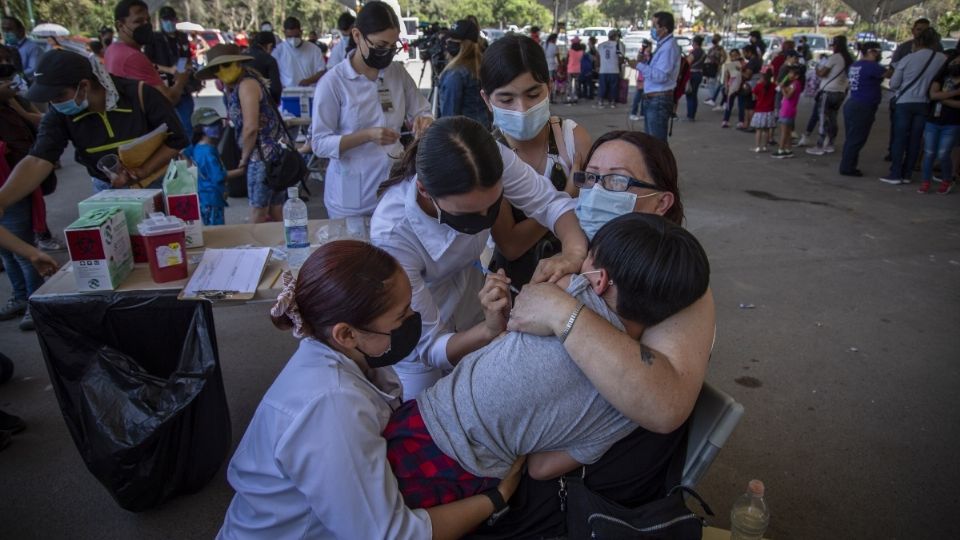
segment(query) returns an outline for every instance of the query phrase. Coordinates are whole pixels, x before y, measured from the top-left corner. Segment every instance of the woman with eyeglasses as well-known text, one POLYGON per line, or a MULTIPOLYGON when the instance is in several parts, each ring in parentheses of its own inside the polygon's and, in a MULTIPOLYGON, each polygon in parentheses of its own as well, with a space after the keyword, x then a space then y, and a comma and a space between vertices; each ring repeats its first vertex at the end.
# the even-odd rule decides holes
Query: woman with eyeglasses
MULTIPOLYGON (((430 386, 468 354, 489 343, 503 331, 499 316, 484 314, 479 298, 492 302, 500 292, 496 283, 510 283, 502 272, 484 278, 480 259, 495 224, 506 216, 500 206, 507 200, 544 226, 552 229, 563 243, 564 253, 542 263, 537 278, 548 281, 579 270, 586 254, 586 239, 577 223, 572 199, 552 186, 504 146, 499 144, 481 124, 462 116, 440 118, 409 147, 388 181, 381 186, 381 198, 371 221, 371 242, 392 254, 404 268, 413 287, 413 309, 422 315, 423 333, 415 352, 394 367, 403 383, 405 399, 411 399, 430 386)), ((509 291, 503 299, 509 302, 509 291)))
MULTIPOLYGON (((626 506, 636 506, 663 497, 664 476, 672 455, 682 444, 687 421, 702 387, 715 333, 714 301, 710 290, 690 306, 646 330, 638 343, 590 310, 578 311, 578 301, 553 283, 528 284, 516 298, 507 326, 509 330, 538 335, 566 335, 563 346, 583 373, 610 404, 641 427, 612 447, 586 474, 592 490, 626 506)), ((676 161, 667 144, 641 132, 614 131, 599 138, 588 152, 585 172, 575 176, 581 192, 577 213, 589 237, 612 218, 632 212, 658 214, 679 225, 683 219, 676 161)), ((513 538, 521 530, 524 537, 564 536, 564 514, 542 510, 557 505, 557 480, 536 481, 524 476, 511 511, 492 528, 481 528, 476 538, 513 538)))
POLYGON ((352 28, 346 61, 339 63, 322 78, 316 88, 313 113, 311 145, 315 156, 330 159, 325 179, 324 204, 330 218, 372 215, 377 204, 376 189, 389 175, 391 165, 404 152, 400 140, 407 124, 416 138, 433 120, 429 105, 402 64, 393 62, 393 58, 401 48, 399 42, 400 24, 396 14, 390 6, 382 2, 373 1, 365 4, 352 28))
MULTIPOLYGON (((552 115, 550 110, 551 80, 548 61, 543 49, 528 37, 511 34, 492 44, 484 55, 480 75, 483 98, 493 115, 495 129, 494 137, 521 160, 550 181, 554 188, 576 198, 578 190, 572 181, 572 172, 582 170, 585 155, 592 141, 587 130, 571 119, 552 115)), ((505 204, 502 210, 503 219, 499 220, 492 232, 497 246, 492 266, 504 270, 518 288, 530 281, 540 260, 561 251, 560 241, 545 228, 511 205, 505 204)))
POLYGON ((251 222, 282 221, 282 206, 286 199, 286 192, 273 190, 266 184, 267 164, 281 155, 281 142, 291 145, 280 122, 280 118, 267 88, 267 82, 261 75, 245 66, 254 57, 242 55, 239 47, 232 44, 219 44, 210 49, 206 66, 196 73, 199 79, 218 79, 223 85, 227 112, 237 134, 237 142, 241 152, 238 169, 246 168, 248 198, 251 209, 251 222))

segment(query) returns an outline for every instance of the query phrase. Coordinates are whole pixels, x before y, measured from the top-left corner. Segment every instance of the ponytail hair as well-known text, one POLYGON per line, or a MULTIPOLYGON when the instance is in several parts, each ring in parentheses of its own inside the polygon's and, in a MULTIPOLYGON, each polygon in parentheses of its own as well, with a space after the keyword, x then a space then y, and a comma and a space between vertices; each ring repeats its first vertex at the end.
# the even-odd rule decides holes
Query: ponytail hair
MULTIPOLYGON (((374 0, 364 4, 362 8, 358 14, 353 26, 359 30, 361 34, 365 36, 391 29, 400 29, 400 22, 395 11, 387 4, 378 0, 374 0)), ((347 51, 353 50, 357 45, 354 41, 351 34, 350 41, 347 46, 347 51)))
POLYGON ((378 196, 393 186, 415 175, 429 195, 436 198, 467 193, 479 188, 487 188, 496 185, 503 175, 503 164, 499 146, 490 133, 478 122, 462 116, 443 117, 434 122, 420 138, 407 148, 402 158, 394 165, 389 179, 379 186, 378 196))

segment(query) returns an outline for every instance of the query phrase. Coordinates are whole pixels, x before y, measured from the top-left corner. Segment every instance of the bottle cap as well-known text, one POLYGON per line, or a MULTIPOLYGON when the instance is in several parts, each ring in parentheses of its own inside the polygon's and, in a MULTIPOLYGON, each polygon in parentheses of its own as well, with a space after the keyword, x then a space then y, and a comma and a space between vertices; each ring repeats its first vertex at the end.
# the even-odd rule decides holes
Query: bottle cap
POLYGON ((299 192, 298 187, 294 186, 295 187, 291 187, 287 188, 287 194, 288 198, 298 198, 299 192))
POLYGON ((762 481, 755 479, 748 482, 748 492, 756 496, 764 496, 765 487, 762 481))

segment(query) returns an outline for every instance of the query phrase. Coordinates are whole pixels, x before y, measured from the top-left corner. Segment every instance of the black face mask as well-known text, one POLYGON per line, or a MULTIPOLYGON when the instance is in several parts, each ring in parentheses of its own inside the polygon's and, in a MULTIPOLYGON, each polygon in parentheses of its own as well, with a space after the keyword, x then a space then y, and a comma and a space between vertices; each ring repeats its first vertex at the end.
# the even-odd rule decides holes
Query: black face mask
POLYGON ((109 47, 112 43, 113 39, 114 38, 111 37, 107 38, 102 38, 101 41, 104 47, 109 47))
POLYGON ((0 64, 0 78, 7 78, 11 77, 16 73, 16 69, 14 65, 10 64, 0 64))
POLYGON ((365 64, 373 69, 382 70, 390 66, 396 53, 396 49, 387 49, 374 47, 370 41, 364 36, 368 49, 368 55, 362 58, 365 64))
POLYGON ((151 25, 148 23, 136 27, 131 34, 134 41, 139 45, 144 46, 151 42, 153 35, 153 30, 151 25))
POLYGON ((498 217, 503 196, 502 193, 495 203, 487 209, 486 215, 477 214, 469 214, 455 215, 442 211, 436 201, 432 199, 438 215, 438 223, 444 224, 461 233, 469 235, 475 235, 492 227, 498 217))
POLYGON ((447 42, 446 46, 446 50, 448 54, 452 57, 456 57, 459 53, 461 49, 461 44, 457 42, 447 42))
POLYGON ((382 335, 390 335, 391 343, 389 350, 379 356, 373 357, 365 353, 358 345, 357 350, 363 355, 368 366, 372 368, 379 368, 394 365, 408 356, 414 351, 420 339, 422 330, 422 321, 419 312, 413 312, 413 314, 405 319, 399 327, 388 334, 386 333, 364 330, 366 332, 382 335))

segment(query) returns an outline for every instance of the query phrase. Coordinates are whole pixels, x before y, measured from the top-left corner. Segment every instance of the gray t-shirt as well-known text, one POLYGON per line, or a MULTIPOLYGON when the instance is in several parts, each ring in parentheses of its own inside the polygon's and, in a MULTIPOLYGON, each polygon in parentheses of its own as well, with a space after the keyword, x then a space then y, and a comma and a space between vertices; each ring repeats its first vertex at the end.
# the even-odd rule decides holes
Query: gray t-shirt
POLYGON ((946 56, 942 53, 927 49, 922 49, 905 56, 897 65, 889 85, 897 99, 897 104, 914 103, 929 103, 929 88, 946 61, 946 56), (906 88, 913 80, 917 80, 910 87, 906 88))
MULTIPOLYGON (((463 358, 453 371, 417 398, 423 420, 436 445, 472 474, 483 477, 504 477, 517 456, 543 451, 566 451, 579 462, 589 464, 596 462, 613 444, 633 431, 637 426, 611 406, 598 392, 569 356, 557 337, 542 337, 519 333, 508 333, 485 347, 463 358)), ((567 291, 622 331, 623 327, 615 313, 594 293, 584 276, 573 276, 567 291)))

